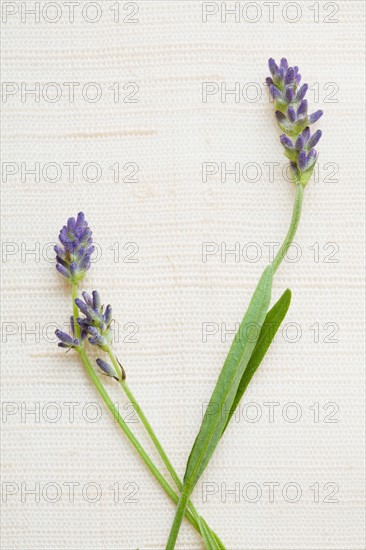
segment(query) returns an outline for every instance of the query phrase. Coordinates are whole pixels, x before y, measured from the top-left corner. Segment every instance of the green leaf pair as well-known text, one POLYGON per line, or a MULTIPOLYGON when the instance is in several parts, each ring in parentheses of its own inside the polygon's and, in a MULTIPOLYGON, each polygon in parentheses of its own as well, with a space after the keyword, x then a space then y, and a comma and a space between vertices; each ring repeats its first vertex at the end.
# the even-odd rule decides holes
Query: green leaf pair
POLYGON ((189 457, 183 482, 193 489, 208 463, 219 441, 227 423, 228 414, 232 409, 244 373, 254 349, 270 303, 273 274, 273 266, 268 266, 262 275, 233 342, 218 379, 207 408, 198 434, 189 457))
MULTIPOLYGON (((261 362, 274 338, 276 333, 288 310, 291 299, 291 292, 288 288, 268 313, 271 296, 274 270, 272 266, 268 266, 263 273, 229 351, 208 405, 198 434, 193 446, 187 463, 180 505, 184 508, 184 503, 189 497, 212 456, 250 381, 261 362)), ((203 521, 199 526, 207 549, 216 549, 221 547, 211 535, 203 521)), ((177 522, 173 527, 167 548, 173 548, 179 525, 179 518, 177 522)))

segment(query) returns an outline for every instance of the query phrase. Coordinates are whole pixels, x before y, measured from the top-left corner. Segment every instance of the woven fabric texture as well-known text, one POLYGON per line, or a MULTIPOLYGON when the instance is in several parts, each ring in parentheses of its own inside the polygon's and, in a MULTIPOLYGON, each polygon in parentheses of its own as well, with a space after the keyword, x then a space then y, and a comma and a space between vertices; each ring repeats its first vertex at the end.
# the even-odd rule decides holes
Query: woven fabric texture
MULTIPOLYGON (((2 62, 3 66, 2 187, 2 466, 3 498, 2 547, 7 550, 71 550, 164 549, 176 509, 134 451, 98 398, 75 354, 65 354, 55 345, 54 328, 66 324, 71 312, 70 288, 55 271, 52 247, 66 219, 83 209, 97 244, 97 253, 82 288, 99 290, 104 302, 114 305, 116 352, 125 367, 130 385, 181 477, 204 409, 258 278, 286 233, 295 191, 286 176, 285 161, 273 112, 264 83, 269 56, 299 65, 305 82, 310 83, 309 102, 313 110, 321 108, 326 113, 316 127, 323 129, 318 170, 305 192, 303 215, 295 242, 274 281, 273 301, 288 287, 294 298, 283 328, 244 397, 237 414, 192 496, 198 509, 231 550, 358 550, 364 547, 364 184, 364 2, 353 0, 330 2, 289 2, 111 1, 42 2, 2 2, 2 62)), ((127 420, 159 465, 159 458, 113 380, 102 378, 127 420)), ((192 527, 185 521, 176 548, 196 550, 204 545, 192 527)))

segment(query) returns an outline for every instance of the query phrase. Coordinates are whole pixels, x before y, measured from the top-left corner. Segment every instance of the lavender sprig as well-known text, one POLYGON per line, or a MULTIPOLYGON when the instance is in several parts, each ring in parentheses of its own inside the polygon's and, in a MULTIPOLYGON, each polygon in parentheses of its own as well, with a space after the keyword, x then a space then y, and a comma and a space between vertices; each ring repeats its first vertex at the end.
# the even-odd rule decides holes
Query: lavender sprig
POLYGON ((77 284, 83 279, 87 271, 90 267, 90 260, 94 250, 92 243, 92 232, 91 232, 83 212, 79 212, 76 220, 72 217, 68 219, 67 225, 63 226, 59 234, 59 239, 62 246, 58 245, 54 247, 57 262, 56 267, 60 274, 69 280, 71 284, 77 284))
POLYGON ((276 117, 280 126, 284 133, 280 138, 291 164, 291 173, 296 189, 292 216, 289 228, 283 243, 270 266, 265 269, 254 293, 240 327, 235 337, 218 379, 188 459, 180 499, 165 550, 174 550, 182 519, 186 510, 189 497, 209 462, 248 384, 253 373, 258 367, 272 341, 262 334, 266 332, 265 319, 285 318, 289 303, 290 291, 286 291, 283 296, 268 313, 267 312, 270 303, 273 278, 294 238, 300 220, 304 190, 312 174, 317 158, 317 153, 314 148, 321 136, 321 132, 317 131, 311 136, 309 125, 321 118, 322 110, 308 116, 308 103, 304 98, 309 87, 305 83, 300 88, 301 77, 298 67, 289 67, 286 59, 282 58, 279 67, 272 58, 268 61, 272 77, 266 78, 276 106, 276 117), (247 330, 248 326, 256 326, 257 334, 248 334, 247 330))
MULTIPOLYGON (((65 226, 60 231, 59 239, 64 248, 57 245, 55 249, 57 256, 57 263, 56 267, 60 274, 69 280, 72 289, 73 315, 70 320, 71 328, 71 335, 59 330, 54 331, 59 340, 59 346, 68 350, 73 349, 78 353, 89 375, 101 397, 113 414, 121 428, 159 483, 173 501, 177 503, 179 498, 124 421, 95 372, 84 348, 84 340, 89 333, 89 343, 98 346, 109 354, 113 367, 99 357, 95 362, 103 373, 119 382, 123 390, 135 409, 179 490, 182 488, 182 483, 143 412, 126 383, 126 375, 124 369, 111 349, 112 337, 111 329, 112 315, 112 309, 109 304, 104 310, 98 291, 93 291, 92 296, 83 291, 83 301, 78 296, 79 283, 84 277, 90 266, 90 257, 94 250, 92 243, 92 234, 85 219, 84 215, 81 211, 76 218, 70 218, 65 226), (78 317, 78 309, 84 314, 85 318, 78 317)), ((224 549, 219 537, 209 528, 190 502, 190 508, 186 514, 187 519, 202 536, 205 541, 207 537, 207 529, 217 548, 224 549), (203 521, 206 528, 201 528, 203 521)))
POLYGON ((285 150, 285 155, 290 159, 291 175, 294 183, 300 183, 304 188, 311 178, 318 156, 317 152, 314 148, 321 138, 322 133, 319 129, 311 136, 309 126, 319 120, 323 113, 322 109, 308 115, 308 101, 304 99, 308 89, 308 83, 300 85, 301 77, 297 66, 289 67, 286 58, 282 58, 279 67, 274 59, 270 57, 268 64, 272 76, 266 79, 271 94, 274 100, 276 109, 276 118, 280 127, 284 133, 280 136, 280 140, 285 150))

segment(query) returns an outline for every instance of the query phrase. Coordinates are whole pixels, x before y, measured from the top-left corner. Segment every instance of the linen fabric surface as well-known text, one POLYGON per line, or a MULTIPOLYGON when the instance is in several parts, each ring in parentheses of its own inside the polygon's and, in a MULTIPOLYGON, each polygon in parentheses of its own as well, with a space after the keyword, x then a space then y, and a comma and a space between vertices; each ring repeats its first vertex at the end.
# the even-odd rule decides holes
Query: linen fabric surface
MULTIPOLYGON (((364 180, 364 2, 352 0, 332 2, 211 2, 187 1, 82 2, 70 6, 67 2, 2 2, 3 123, 2 168, 2 417, 3 549, 10 550, 164 549, 176 510, 104 407, 75 353, 58 349, 53 330, 67 324, 71 311, 70 287, 55 270, 53 246, 67 218, 84 210, 98 247, 82 289, 98 289, 105 304, 113 304, 116 353, 126 369, 128 382, 181 477, 205 408, 229 348, 236 324, 241 321, 258 279, 287 232, 294 198, 272 105, 263 81, 268 74, 267 59, 287 57, 309 84, 309 112, 323 108, 325 116, 314 126, 323 130, 317 171, 306 189, 301 223, 295 241, 274 279, 272 303, 289 287, 294 295, 284 325, 246 393, 237 413, 191 497, 198 509, 231 550, 354 550, 364 548, 363 488, 364 460, 363 294, 364 180)), ((160 466, 160 461, 131 407, 122 397, 115 382, 100 375, 122 414, 160 466)), ((187 521, 183 523, 176 547, 182 549, 203 548, 202 541, 187 521)))

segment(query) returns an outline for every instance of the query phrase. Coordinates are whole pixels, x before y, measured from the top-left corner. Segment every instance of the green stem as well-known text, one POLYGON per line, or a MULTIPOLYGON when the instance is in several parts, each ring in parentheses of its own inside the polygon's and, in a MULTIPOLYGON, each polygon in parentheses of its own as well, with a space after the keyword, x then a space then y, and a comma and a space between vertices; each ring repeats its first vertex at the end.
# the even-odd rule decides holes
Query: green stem
POLYGON ((189 485, 185 485, 181 494, 177 508, 176 513, 167 544, 166 550, 174 550, 175 545, 178 535, 183 518, 186 512, 187 507, 190 495, 192 490, 189 485))
POLYGON ((298 182, 296 185, 296 189, 295 200, 293 210, 292 217, 289 229, 282 245, 280 249, 274 259, 272 265, 273 265, 274 273, 276 272, 286 254, 288 249, 292 242, 296 233, 299 223, 301 215, 303 197, 304 193, 304 188, 302 184, 298 182))
POLYGON ((154 431, 129 387, 125 379, 123 380, 121 376, 121 369, 115 356, 110 347, 107 352, 112 363, 115 368, 120 379, 120 384, 127 397, 134 408, 143 425, 148 433, 157 450, 178 488, 180 491, 182 488, 182 484, 177 473, 174 468, 164 450, 154 431))
MULTIPOLYGON (((109 357, 119 377, 121 387, 125 394, 137 413, 137 414, 150 437, 154 445, 158 452, 177 487, 181 491, 183 487, 183 484, 167 455, 153 429, 129 387, 125 379, 122 378, 122 369, 110 346, 107 351, 109 357)), ((198 524, 200 526, 200 517, 192 502, 190 500, 188 503, 189 508, 198 524)), ((217 535, 208 527, 209 530, 218 543, 220 548, 224 548, 224 546, 217 535)))
POLYGON ((72 287, 72 302, 73 308, 74 326, 75 336, 76 338, 80 338, 80 328, 76 320, 79 316, 78 308, 76 304, 75 303, 75 299, 78 298, 78 284, 73 282, 72 287))
MULTIPOLYGON (((177 504, 179 500, 178 496, 167 482, 158 469, 154 464, 146 452, 125 422, 103 386, 94 370, 86 353, 83 348, 78 348, 77 350, 86 370, 99 394, 113 415, 120 427, 139 454, 146 465, 151 472, 171 499, 177 504)), ((195 529, 200 533, 199 524, 188 509, 185 515, 195 529)))

